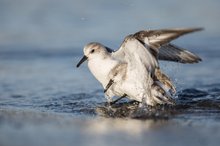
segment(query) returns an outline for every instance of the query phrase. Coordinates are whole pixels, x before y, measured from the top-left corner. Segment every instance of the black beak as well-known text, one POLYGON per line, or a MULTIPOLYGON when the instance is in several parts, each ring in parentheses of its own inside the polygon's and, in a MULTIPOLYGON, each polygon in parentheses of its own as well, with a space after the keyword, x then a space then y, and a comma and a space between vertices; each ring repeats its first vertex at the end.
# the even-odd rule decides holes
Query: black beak
POLYGON ((84 55, 83 57, 79 62, 76 67, 78 68, 82 63, 88 59, 88 57, 84 55))

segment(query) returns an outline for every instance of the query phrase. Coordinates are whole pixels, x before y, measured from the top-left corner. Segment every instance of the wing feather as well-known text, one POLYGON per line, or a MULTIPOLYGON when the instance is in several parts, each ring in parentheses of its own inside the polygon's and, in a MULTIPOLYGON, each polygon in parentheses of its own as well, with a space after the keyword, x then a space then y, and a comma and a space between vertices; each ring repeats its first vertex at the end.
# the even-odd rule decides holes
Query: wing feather
POLYGON ((202 61, 202 59, 198 56, 191 52, 185 49, 184 49, 172 44, 168 44, 164 45, 159 49, 158 58, 160 60, 173 61, 183 63, 199 63, 197 62, 202 61))
POLYGON ((152 55, 149 49, 145 46, 138 40, 132 35, 130 35, 126 37, 121 46, 117 51, 112 53, 112 56, 117 59, 125 62, 128 63, 129 66, 136 66, 136 68, 140 66, 147 68, 150 72, 150 70, 154 70, 158 65, 157 59, 152 55))
POLYGON ((161 60, 172 61, 183 63, 196 63, 202 60, 201 59, 201 58, 193 53, 177 46, 169 43, 171 41, 183 35, 194 32, 204 30, 201 28, 178 28, 176 29, 170 29, 152 30, 148 30, 140 31, 134 34, 127 36, 123 42, 121 46, 116 52, 112 52, 113 56, 118 59, 123 60, 124 60, 125 56, 131 56, 135 54, 138 54, 142 56, 148 61, 157 59, 161 60), (147 53, 143 51, 144 50, 138 52, 137 49, 139 45, 139 48, 145 48, 149 54, 150 51, 151 55, 146 56, 142 55, 147 53), (136 46, 133 45, 136 44, 136 46))
POLYGON ((134 34, 135 37, 139 40, 146 44, 148 44, 151 48, 156 49, 160 48, 162 45, 166 44, 175 39, 183 35, 194 32, 204 30, 201 28, 178 28, 174 29, 170 29, 152 30, 148 30, 140 31, 134 34))
POLYGON ((201 28, 180 28, 178 29, 168 29, 154 30, 144 31, 140 31, 134 34, 135 38, 139 40, 142 43, 150 47, 151 51, 154 56, 160 60, 175 61, 175 62, 186 63, 197 63, 202 60, 201 59, 201 58, 193 53, 177 46, 168 43, 171 41, 183 35, 194 32, 204 30, 201 28))

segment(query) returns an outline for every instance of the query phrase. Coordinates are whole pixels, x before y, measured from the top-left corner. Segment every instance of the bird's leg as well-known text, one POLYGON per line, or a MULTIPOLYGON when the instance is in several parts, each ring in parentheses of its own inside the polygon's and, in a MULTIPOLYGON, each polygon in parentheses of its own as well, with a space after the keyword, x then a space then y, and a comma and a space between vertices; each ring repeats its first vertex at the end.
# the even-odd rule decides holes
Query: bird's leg
POLYGON ((119 101, 120 100, 127 96, 125 93, 124 95, 111 102, 110 101, 110 105, 112 105, 119 101))
POLYGON ((107 85, 105 89, 104 88, 104 93, 108 92, 107 91, 111 86, 114 82, 111 78, 107 85))

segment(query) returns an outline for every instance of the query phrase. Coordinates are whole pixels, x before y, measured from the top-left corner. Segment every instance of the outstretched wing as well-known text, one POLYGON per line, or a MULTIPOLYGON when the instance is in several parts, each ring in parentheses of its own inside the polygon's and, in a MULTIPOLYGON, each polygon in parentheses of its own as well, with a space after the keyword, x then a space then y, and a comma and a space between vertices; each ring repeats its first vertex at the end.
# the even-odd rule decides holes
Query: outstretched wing
POLYGON ((152 53, 159 59, 163 60, 174 61, 184 63, 195 63, 201 61, 201 58, 200 58, 196 55, 186 50, 173 45, 169 44, 169 42, 183 35, 194 32, 204 30, 201 28, 186 28, 188 29, 183 28, 181 29, 168 29, 154 30, 144 31, 140 31, 134 34, 134 37, 142 43, 145 44, 150 47, 152 53))
POLYGON ((148 72, 154 71, 155 68, 158 67, 158 63, 156 58, 152 54, 149 49, 146 45, 144 46, 140 41, 136 39, 134 35, 130 35, 128 36, 127 36, 120 47, 117 51, 112 53, 112 57, 113 57, 124 62, 128 64, 128 65, 131 69, 133 68, 140 69, 139 71, 143 69, 147 69, 148 72))

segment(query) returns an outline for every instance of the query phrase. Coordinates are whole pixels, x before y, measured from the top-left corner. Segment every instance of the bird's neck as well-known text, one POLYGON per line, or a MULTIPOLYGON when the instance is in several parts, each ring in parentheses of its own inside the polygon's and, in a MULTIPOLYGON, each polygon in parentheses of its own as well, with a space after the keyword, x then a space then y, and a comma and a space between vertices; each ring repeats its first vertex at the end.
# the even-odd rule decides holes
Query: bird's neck
POLYGON ((118 64, 118 61, 113 59, 109 56, 104 58, 99 57, 89 60, 88 65, 89 68, 92 73, 95 77, 103 86, 104 88, 107 85, 110 79, 108 75, 109 75, 110 71, 118 64))

